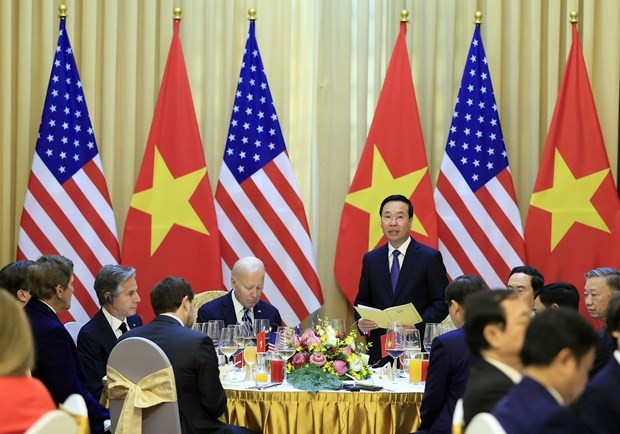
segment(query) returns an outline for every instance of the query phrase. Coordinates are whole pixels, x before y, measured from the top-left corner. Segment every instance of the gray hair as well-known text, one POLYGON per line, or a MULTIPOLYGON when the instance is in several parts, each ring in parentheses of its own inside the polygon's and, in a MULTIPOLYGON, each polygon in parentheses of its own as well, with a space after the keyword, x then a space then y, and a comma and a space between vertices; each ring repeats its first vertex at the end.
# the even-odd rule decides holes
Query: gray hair
POLYGON ((266 271, 263 262, 259 259, 255 257, 251 256, 243 257, 236 261, 231 271, 232 277, 238 278, 239 274, 243 272, 266 271))
POLYGON ((108 302, 106 299, 105 294, 109 292, 112 296, 112 299, 116 298, 122 290, 121 285, 128 280, 135 277, 137 271, 133 268, 124 266, 117 264, 110 264, 103 267, 97 275, 94 284, 94 288, 101 306, 108 302))
POLYGON ((601 267, 589 271, 584 274, 586 279, 598 277, 606 277, 606 284, 614 291, 620 290, 620 271, 614 268, 610 267, 601 267))

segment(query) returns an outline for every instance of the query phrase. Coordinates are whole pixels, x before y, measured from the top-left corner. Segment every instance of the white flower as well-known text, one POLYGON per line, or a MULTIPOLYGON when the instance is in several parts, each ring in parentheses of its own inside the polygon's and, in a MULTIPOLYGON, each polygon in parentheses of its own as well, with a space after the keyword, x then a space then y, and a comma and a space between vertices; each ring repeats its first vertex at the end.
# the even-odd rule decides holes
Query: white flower
POLYGON ((329 326, 326 331, 327 335, 327 339, 325 340, 326 344, 333 346, 335 346, 338 344, 338 340, 336 336, 336 333, 331 326, 329 326))
POLYGON ((361 370, 363 366, 363 362, 361 358, 359 357, 353 357, 349 362, 349 369, 350 369, 355 372, 359 372, 361 370))
POLYGON ((360 357, 362 361, 363 366, 368 366, 369 358, 370 356, 367 354, 361 354, 360 357))

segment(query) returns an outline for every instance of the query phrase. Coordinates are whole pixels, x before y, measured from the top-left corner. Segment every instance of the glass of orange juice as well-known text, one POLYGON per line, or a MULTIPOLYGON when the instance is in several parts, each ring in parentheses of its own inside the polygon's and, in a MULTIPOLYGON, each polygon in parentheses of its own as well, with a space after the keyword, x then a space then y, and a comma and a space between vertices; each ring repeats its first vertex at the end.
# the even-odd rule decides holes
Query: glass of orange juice
POLYGON ((268 371, 266 361, 264 357, 261 357, 257 359, 254 375, 256 386, 260 386, 265 385, 268 381, 268 371))

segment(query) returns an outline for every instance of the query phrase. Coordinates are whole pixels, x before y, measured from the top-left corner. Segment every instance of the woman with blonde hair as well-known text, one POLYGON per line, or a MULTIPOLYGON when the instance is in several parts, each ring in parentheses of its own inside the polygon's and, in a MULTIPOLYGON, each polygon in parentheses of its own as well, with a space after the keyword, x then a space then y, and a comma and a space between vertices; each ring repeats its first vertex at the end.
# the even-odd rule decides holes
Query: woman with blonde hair
POLYGON ((22 307, 8 291, 0 288, 0 421, 0 434, 23 433, 46 412, 57 409, 50 394, 43 384, 37 379, 31 377, 30 371, 34 364, 34 354, 33 339, 30 326, 22 307))

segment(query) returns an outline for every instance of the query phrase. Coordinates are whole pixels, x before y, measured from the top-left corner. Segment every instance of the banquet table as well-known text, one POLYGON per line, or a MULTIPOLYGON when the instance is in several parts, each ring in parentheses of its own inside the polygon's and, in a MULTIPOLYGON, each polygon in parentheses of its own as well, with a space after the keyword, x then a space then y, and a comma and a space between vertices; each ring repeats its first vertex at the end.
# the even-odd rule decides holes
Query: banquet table
POLYGON ((249 389, 255 382, 237 382, 224 384, 228 400, 227 409, 223 419, 229 423, 246 427, 252 430, 265 433, 293 433, 304 434, 327 433, 413 433, 420 423, 419 410, 424 388, 423 383, 411 384, 405 379, 398 379, 394 382, 386 380, 374 379, 374 384, 384 386, 383 390, 378 392, 320 391, 314 394, 296 389, 289 385, 282 385, 262 390, 249 389))

